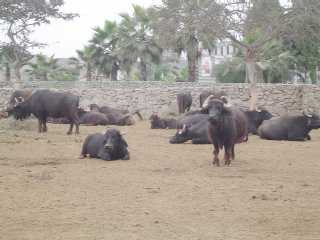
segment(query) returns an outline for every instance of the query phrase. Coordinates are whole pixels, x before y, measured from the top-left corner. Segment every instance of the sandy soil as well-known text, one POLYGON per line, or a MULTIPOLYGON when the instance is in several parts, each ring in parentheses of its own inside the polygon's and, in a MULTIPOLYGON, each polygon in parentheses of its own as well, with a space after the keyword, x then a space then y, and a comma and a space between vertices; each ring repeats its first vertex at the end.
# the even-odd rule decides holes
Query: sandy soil
POLYGON ((49 132, 45 134, 38 134, 35 129, 25 130, 0 130, 0 239, 11 240, 92 239, 127 239, 131 240, 140 239, 220 240, 294 239, 299 240, 320 239, 320 131, 311 132, 312 141, 304 142, 282 142, 264 141, 251 136, 249 142, 236 146, 236 158, 231 167, 215 167, 211 165, 212 149, 210 145, 197 146, 189 144, 175 145, 168 144, 168 137, 173 134, 174 130, 150 130, 147 122, 139 122, 136 126, 119 128, 127 133, 126 138, 130 146, 131 160, 108 162, 92 159, 78 159, 82 143, 86 135, 90 133, 103 131, 105 127, 82 127, 80 136, 65 136, 68 126, 49 125, 49 132))

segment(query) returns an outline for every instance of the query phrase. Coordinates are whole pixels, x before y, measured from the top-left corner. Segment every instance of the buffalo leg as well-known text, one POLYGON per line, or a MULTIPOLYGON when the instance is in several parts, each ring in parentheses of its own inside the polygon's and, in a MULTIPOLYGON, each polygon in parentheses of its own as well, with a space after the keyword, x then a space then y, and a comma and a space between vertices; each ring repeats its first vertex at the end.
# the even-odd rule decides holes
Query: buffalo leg
POLYGON ((38 122, 38 132, 41 133, 42 131, 42 121, 39 117, 38 122))
POLYGON ((234 160, 235 158, 235 150, 234 152, 235 145, 232 145, 231 152, 231 159, 234 160))
POLYGON ((216 164, 218 166, 220 166, 219 159, 218 154, 219 156, 219 146, 218 144, 214 144, 214 148, 213 155, 214 155, 213 162, 214 166, 216 164))
POLYGON ((229 165, 228 166, 231 164, 231 160, 230 160, 232 156, 232 146, 228 145, 227 147, 226 145, 224 146, 225 150, 225 156, 224 154, 225 165, 229 165))
POLYGON ((74 123, 72 121, 69 128, 69 129, 67 133, 68 135, 72 134, 73 128, 74 123))
POLYGON ((46 123, 47 121, 46 116, 42 121, 43 132, 47 132, 47 127, 46 123))

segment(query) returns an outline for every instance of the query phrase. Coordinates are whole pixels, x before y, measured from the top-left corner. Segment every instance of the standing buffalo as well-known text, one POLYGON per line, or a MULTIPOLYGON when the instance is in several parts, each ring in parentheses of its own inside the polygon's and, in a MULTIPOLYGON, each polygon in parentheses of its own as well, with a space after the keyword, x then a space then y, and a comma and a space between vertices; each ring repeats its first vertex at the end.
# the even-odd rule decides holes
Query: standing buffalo
POLYGON ((78 115, 79 97, 69 93, 65 93, 55 92, 48 90, 38 90, 29 97, 28 99, 23 99, 13 107, 13 113, 17 119, 24 119, 32 114, 38 118, 39 124, 39 132, 46 132, 47 130, 46 122, 48 117, 58 118, 63 117, 67 117, 70 121, 70 126, 68 134, 71 134, 73 129, 73 125, 76 124, 76 133, 79 133, 79 119, 78 115))
POLYGON ((13 92, 9 100, 8 106, 6 110, 9 116, 13 114, 13 108, 18 104, 24 100, 29 98, 32 94, 32 91, 30 90, 17 90, 13 92))
POLYGON ((151 129, 176 129, 177 127, 177 120, 173 118, 160 118, 157 113, 153 113, 150 117, 149 119, 151 124, 151 129))
POLYGON ((320 128, 320 120, 319 116, 314 114, 312 115, 303 113, 303 115, 288 115, 279 117, 264 121, 258 130, 258 134, 261 138, 269 140, 280 140, 299 141, 310 140, 311 138, 309 134, 311 130, 320 128))
POLYGON ((202 106, 208 112, 209 116, 209 127, 208 132, 210 140, 214 146, 214 155, 213 164, 219 165, 219 150, 224 148, 225 152, 224 159, 226 165, 231 165, 231 159, 235 158, 234 148, 236 143, 240 143, 248 140, 248 134, 247 119, 244 113, 240 110, 236 108, 229 107, 225 98, 217 98, 213 96, 209 96, 202 106))
POLYGON ((255 135, 257 134, 257 130, 259 127, 263 122, 263 121, 271 119, 273 116, 271 113, 264 109, 260 109, 256 110, 251 110, 245 111, 245 114, 248 120, 248 132, 255 135))
POLYGON ((98 133, 89 135, 85 140, 83 145, 81 154, 80 158, 84 158, 88 155, 93 158, 99 158, 107 161, 120 159, 125 160, 129 160, 128 144, 124 139, 119 131, 115 129, 110 129, 104 134, 98 133))
POLYGON ((186 92, 188 93, 178 93, 177 96, 177 101, 179 114, 185 113, 186 111, 190 111, 190 110, 192 103, 192 97, 190 92, 186 92))

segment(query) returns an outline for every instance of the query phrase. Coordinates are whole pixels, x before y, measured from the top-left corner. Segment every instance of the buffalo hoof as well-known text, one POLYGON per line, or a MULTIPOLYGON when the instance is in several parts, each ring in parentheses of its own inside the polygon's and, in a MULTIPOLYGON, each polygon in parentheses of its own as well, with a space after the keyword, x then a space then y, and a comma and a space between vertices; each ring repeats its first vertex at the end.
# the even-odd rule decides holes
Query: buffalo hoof
POLYGON ((127 155, 123 157, 122 160, 129 160, 130 159, 129 155, 127 155))
POLYGON ((83 159, 87 157, 85 155, 81 155, 80 154, 79 159, 83 159))
POLYGON ((220 165, 219 161, 214 160, 212 163, 212 164, 217 166, 218 168, 220 165))

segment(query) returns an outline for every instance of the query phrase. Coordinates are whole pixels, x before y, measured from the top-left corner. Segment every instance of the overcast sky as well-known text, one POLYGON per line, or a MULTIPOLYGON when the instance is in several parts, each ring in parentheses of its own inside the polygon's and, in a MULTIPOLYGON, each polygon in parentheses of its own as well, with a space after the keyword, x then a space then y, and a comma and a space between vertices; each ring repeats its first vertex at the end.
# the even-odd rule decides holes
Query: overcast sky
POLYGON ((80 49, 88 42, 92 35, 92 28, 96 26, 102 26, 105 20, 119 20, 118 14, 124 12, 132 12, 132 4, 138 4, 142 6, 147 7, 153 4, 158 4, 161 0, 86 0, 82 1, 78 0, 65 0, 65 5, 62 9, 66 12, 71 12, 80 14, 81 16, 71 21, 54 21, 49 25, 40 26, 36 31, 34 35, 34 39, 41 42, 47 43, 49 46, 35 52, 42 52, 49 55, 53 54, 57 57, 67 57, 76 56, 75 50, 80 49))

